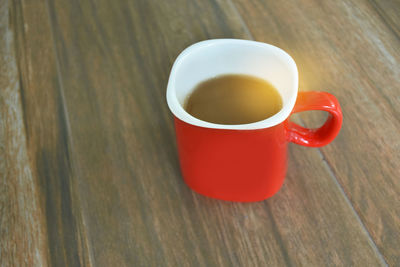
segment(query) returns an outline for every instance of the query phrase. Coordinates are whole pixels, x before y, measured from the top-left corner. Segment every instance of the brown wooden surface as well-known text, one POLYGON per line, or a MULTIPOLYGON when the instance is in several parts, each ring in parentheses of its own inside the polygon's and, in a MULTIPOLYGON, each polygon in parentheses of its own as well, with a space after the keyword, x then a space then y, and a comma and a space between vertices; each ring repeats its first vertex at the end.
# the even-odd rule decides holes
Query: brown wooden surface
MULTIPOLYGON (((252 35, 258 40, 274 43, 288 51, 294 58, 300 70, 300 88, 304 90, 323 90, 331 92, 337 96, 343 108, 344 120, 342 131, 334 143, 321 149, 322 154, 365 226, 389 264, 400 263, 400 141, 399 137, 400 123, 400 39, 394 27, 400 25, 399 13, 394 17, 390 11, 400 7, 394 3, 358 1, 352 4, 343 1, 287 1, 283 3, 269 2, 259 8, 259 1, 242 0, 237 6, 246 24, 251 30, 252 35), (266 16, 263 10, 272 10, 276 13, 296 17, 296 23, 282 17, 266 16), (383 5, 376 13, 376 8, 379 3, 383 5), (268 28, 261 25, 271 25, 268 28)), ((303 118, 307 121, 313 118, 303 118)))
MULTIPOLYGON (((105 1, 2 1, 0 8, 0 266, 249 266, 398 266, 400 262, 400 182, 399 177, 400 123, 398 119, 400 99, 399 64, 399 2, 357 1, 219 1, 215 0, 199 1, 105 1), (179 172, 172 119, 165 101, 166 84, 172 63, 182 49, 199 40, 222 37, 252 39, 277 45, 288 51, 299 65, 301 90, 325 90, 333 93, 340 99, 344 112, 344 125, 339 137, 330 145, 321 149, 313 149, 292 145, 287 178, 281 192, 264 202, 243 204, 212 200, 194 193, 184 185, 179 172)), ((310 114, 301 117, 308 126, 322 119, 310 114)))

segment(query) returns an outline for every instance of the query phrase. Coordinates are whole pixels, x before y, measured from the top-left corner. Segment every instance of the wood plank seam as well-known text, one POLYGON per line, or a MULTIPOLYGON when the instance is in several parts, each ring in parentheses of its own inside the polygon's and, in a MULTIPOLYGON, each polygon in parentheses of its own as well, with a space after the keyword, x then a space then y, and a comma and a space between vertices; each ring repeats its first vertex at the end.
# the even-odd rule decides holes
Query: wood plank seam
MULTIPOLYGON (((371 235, 366 226, 362 221, 361 217, 360 216, 351 202, 343 187, 340 183, 335 174, 331 165, 320 148, 316 149, 321 158, 321 159, 325 166, 324 166, 333 181, 337 186, 339 190, 342 194, 345 201, 349 206, 355 217, 361 226, 371 244, 372 247, 379 258, 384 265, 389 266, 380 250, 378 248, 374 240, 371 235)), ((306 125, 300 116, 299 121, 300 119, 300 124, 304 126, 306 125)))
MULTIPOLYGON (((373 249, 378 256, 381 263, 385 265, 385 266, 389 266, 385 259, 383 255, 376 245, 376 243, 372 237, 366 226, 362 221, 361 217, 360 216, 351 202, 343 187, 340 183, 335 174, 331 165, 320 148, 316 148, 317 152, 320 156, 325 168, 329 174, 334 183, 336 184, 344 199, 346 203, 347 203, 354 215, 354 216, 360 225, 368 239, 373 249)), ((299 121, 300 125, 304 126, 306 125, 304 121, 301 117, 299 117, 299 121)))
POLYGON ((378 256, 381 261, 385 266, 389 266, 380 250, 378 248, 375 242, 370 233, 363 222, 362 221, 359 215, 352 204, 346 193, 344 189, 337 179, 333 170, 329 162, 324 155, 324 153, 318 148, 317 150, 319 155, 321 156, 322 161, 325 166, 325 168, 330 175, 334 183, 335 183, 342 194, 344 198, 346 203, 347 203, 354 215, 354 216, 361 226, 371 245, 373 249, 378 256))

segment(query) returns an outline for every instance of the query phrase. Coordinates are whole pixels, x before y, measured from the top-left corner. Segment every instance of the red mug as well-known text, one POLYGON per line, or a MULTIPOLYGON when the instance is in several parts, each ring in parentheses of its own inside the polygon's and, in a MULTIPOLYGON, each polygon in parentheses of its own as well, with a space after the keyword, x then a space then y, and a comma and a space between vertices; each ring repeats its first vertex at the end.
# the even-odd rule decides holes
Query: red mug
POLYGON ((196 192, 206 196, 222 200, 246 202, 261 201, 274 195, 282 186, 287 168, 287 146, 289 142, 312 147, 319 147, 330 143, 336 136, 341 128, 342 116, 340 105, 334 96, 325 92, 298 92, 298 72, 295 62, 286 52, 272 45, 253 41, 232 39, 217 39, 199 42, 185 49, 177 58, 171 71, 167 89, 167 103, 174 117, 177 144, 182 175, 187 185, 196 192), (264 120, 249 124, 229 125, 215 124, 200 120, 192 116, 184 110, 183 103, 198 83, 222 74, 247 74, 267 80, 277 88, 283 100, 283 107, 278 113, 264 120), (317 129, 308 129, 288 120, 291 114, 309 110, 321 110, 329 112, 329 116, 323 126, 317 129))

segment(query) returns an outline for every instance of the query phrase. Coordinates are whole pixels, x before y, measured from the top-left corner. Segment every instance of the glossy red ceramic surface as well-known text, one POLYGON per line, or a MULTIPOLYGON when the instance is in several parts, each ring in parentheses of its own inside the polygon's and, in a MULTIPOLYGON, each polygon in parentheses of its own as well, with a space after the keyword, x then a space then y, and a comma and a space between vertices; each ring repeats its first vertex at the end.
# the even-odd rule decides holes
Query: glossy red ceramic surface
POLYGON ((332 141, 339 132, 342 121, 342 114, 339 104, 334 96, 323 92, 300 92, 294 109, 292 113, 310 110, 323 110, 329 112, 329 117, 323 126, 318 129, 307 129, 287 120, 282 123, 272 127, 262 129, 242 130, 205 128, 189 124, 175 117, 175 123, 177 142, 182 174, 187 185, 195 191, 206 196, 224 200, 247 202, 263 200, 273 195, 279 190, 283 183, 286 171, 287 159, 287 145, 289 141, 306 146, 322 146, 332 141))

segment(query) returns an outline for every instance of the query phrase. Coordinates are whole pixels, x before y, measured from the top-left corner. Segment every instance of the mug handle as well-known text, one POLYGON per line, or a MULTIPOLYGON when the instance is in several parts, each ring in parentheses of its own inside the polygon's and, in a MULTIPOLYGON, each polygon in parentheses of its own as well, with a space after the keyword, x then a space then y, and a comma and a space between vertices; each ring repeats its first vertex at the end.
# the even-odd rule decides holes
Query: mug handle
POLYGON ((337 135, 341 127, 343 118, 341 108, 336 97, 326 92, 308 91, 303 92, 299 92, 295 106, 291 114, 304 111, 317 110, 327 111, 329 115, 322 127, 314 129, 309 129, 301 126, 288 120, 286 127, 287 131, 287 137, 288 141, 301 145, 311 147, 320 147, 329 144, 337 135))

